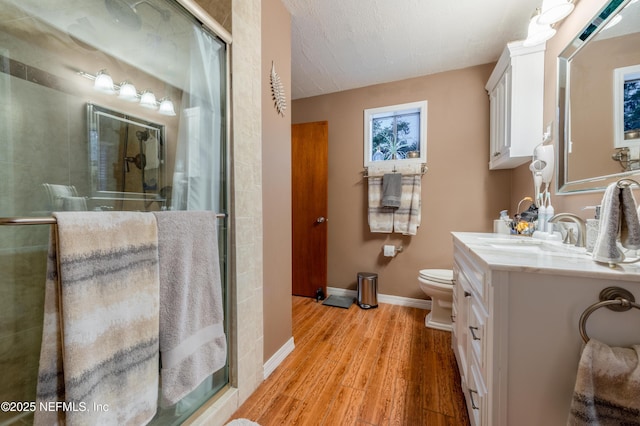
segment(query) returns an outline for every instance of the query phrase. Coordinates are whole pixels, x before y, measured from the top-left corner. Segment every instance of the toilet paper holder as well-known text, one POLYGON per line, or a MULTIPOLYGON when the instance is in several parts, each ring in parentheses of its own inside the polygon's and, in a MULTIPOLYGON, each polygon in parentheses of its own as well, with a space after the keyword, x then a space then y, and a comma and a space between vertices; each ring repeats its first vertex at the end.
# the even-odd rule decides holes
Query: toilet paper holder
POLYGON ((403 251, 403 247, 402 245, 398 246, 392 245, 383 245, 382 249, 384 256, 391 257, 395 256, 396 254, 401 252, 403 251))

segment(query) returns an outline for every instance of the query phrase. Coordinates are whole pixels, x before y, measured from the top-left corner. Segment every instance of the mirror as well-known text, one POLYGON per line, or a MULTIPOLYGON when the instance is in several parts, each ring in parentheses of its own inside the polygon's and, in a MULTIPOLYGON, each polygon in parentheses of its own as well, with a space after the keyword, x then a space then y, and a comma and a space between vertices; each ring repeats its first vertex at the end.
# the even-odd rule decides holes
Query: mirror
POLYGON ((165 157, 165 131, 164 126, 89 103, 87 103, 87 117, 92 195, 92 199, 123 201, 140 201, 145 203, 141 210, 156 210, 166 206, 169 188, 165 184, 165 157), (158 204, 150 208, 153 203, 158 204))
POLYGON ((640 176, 640 129, 640 91, 640 0, 611 0, 604 7, 565 49, 558 58, 558 160, 557 193, 603 190, 610 183, 623 177, 640 176))

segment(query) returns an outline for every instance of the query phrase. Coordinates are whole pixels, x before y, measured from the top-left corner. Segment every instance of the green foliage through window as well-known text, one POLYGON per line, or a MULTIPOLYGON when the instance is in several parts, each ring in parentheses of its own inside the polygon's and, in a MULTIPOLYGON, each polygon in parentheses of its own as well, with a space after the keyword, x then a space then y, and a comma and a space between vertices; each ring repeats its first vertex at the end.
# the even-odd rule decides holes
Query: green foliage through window
POLYGON ((372 118, 372 160, 376 161, 402 159, 408 158, 408 153, 414 151, 418 152, 420 149, 420 112, 409 112, 411 113, 396 114, 372 118))
POLYGON ((627 131, 640 129, 640 79, 636 79, 634 80, 627 80, 624 84, 624 131, 627 131))

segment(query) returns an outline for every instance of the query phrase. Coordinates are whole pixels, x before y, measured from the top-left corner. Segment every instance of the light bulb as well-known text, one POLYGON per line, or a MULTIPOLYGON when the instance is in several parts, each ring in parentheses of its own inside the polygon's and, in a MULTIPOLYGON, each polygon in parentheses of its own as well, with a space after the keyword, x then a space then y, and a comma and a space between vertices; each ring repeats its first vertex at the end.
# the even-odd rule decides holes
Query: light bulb
POLYGON ((574 4, 566 0, 544 0, 542 4, 541 12, 538 18, 537 22, 542 25, 549 25, 558 22, 568 16, 574 10, 574 4))
POLYGON ((603 29, 603 30, 607 30, 613 27, 619 23, 622 19, 622 15, 618 14, 611 19, 603 29))
POLYGON ((528 28, 528 34, 526 39, 523 43, 523 46, 534 46, 545 42, 554 36, 557 31, 549 25, 542 25, 538 23, 539 12, 531 18, 528 28))
POLYGON ((159 110, 158 112, 163 115, 171 116, 175 116, 176 114, 174 108, 173 102, 167 97, 163 97, 160 102, 159 110))
POLYGON ((140 105, 143 107, 150 109, 157 109, 156 98, 152 91, 147 90, 142 93, 140 100, 140 105))
POLYGON ((97 73, 94 83, 94 89, 104 93, 111 94, 115 93, 113 84, 113 80, 106 70, 103 69, 97 73))
POLYGON ((125 81, 120 84, 120 88, 118 97, 121 99, 132 102, 138 101, 138 95, 135 87, 131 82, 125 81))

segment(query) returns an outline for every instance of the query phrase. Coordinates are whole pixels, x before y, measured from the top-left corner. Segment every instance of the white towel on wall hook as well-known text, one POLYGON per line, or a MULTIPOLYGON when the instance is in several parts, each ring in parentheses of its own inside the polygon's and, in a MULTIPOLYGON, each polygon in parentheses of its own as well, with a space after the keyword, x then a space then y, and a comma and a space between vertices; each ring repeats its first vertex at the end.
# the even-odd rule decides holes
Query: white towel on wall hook
POLYGON ((617 242, 620 226, 620 202, 619 189, 616 183, 612 183, 606 189, 601 204, 600 231, 594 247, 592 256, 595 261, 607 263, 616 263, 624 260, 624 255, 617 246, 617 242))
POLYGON ((606 188, 601 205, 600 231, 593 250, 593 259, 599 262, 612 263, 618 263, 623 261, 625 256, 618 246, 618 240, 622 247, 633 250, 640 248, 640 222, 635 200, 629 186, 621 186, 616 183, 612 183, 606 188))
POLYGON ((635 250, 640 248, 640 221, 638 217, 636 202, 630 186, 624 186, 620 189, 621 203, 621 218, 620 237, 621 245, 626 248, 635 250))

